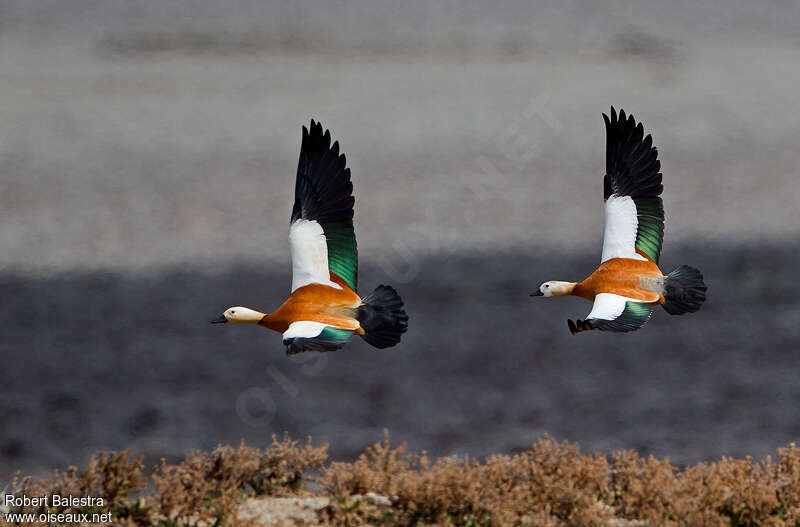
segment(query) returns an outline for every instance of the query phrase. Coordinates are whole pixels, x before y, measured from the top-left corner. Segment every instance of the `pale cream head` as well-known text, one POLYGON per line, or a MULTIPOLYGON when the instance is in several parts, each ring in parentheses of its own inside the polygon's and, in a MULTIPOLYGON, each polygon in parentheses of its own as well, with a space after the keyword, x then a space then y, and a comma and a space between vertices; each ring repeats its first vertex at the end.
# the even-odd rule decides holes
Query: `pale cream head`
POLYGON ((219 317, 211 322, 214 323, 231 323, 258 324, 263 318, 265 314, 246 307, 236 306, 228 309, 219 317))
POLYGON ((539 294, 535 295, 536 296, 554 297, 570 295, 575 287, 575 283, 571 282, 557 281, 547 281, 542 284, 539 289, 539 294))

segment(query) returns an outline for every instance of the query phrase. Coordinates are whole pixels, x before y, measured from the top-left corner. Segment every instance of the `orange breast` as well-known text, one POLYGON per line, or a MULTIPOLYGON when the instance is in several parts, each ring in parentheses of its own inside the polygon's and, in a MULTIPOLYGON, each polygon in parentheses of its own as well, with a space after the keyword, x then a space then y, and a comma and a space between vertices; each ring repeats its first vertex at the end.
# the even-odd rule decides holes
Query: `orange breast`
POLYGON ((285 332, 290 324, 297 321, 313 321, 344 329, 356 330, 360 328, 359 323, 355 316, 355 310, 361 303, 360 297, 339 277, 331 272, 331 280, 340 285, 343 289, 337 289, 330 286, 318 284, 310 284, 296 289, 288 299, 274 312, 264 317, 260 324, 281 333, 285 332))
POLYGON ((664 277, 657 265, 649 260, 645 261, 630 259, 617 258, 606 261, 584 281, 576 285, 572 294, 594 301, 595 296, 600 293, 611 293, 642 301, 663 303, 664 299, 659 286, 664 277))

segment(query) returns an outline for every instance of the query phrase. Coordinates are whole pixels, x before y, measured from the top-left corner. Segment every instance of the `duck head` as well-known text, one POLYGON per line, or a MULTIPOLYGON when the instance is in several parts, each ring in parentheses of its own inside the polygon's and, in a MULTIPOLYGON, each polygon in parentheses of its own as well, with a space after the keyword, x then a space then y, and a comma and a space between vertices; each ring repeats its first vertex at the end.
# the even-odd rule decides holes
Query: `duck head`
POLYGON ((257 324, 264 318, 265 314, 246 307, 236 306, 227 309, 222 315, 211 321, 212 324, 221 323, 234 323, 257 324))
POLYGON ((530 296, 543 296, 547 297, 566 296, 572 294, 576 284, 574 282, 554 281, 547 281, 542 284, 537 291, 530 294, 530 296))

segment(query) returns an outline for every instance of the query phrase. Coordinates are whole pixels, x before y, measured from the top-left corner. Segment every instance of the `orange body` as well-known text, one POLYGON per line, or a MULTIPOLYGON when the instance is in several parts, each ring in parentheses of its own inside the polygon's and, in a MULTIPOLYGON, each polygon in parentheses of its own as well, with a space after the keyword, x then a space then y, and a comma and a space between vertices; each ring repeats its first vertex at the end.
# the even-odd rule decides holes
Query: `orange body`
POLYGON ((338 328, 352 330, 359 334, 363 334, 363 330, 355 316, 355 310, 361 303, 361 299, 343 280, 331 272, 331 280, 343 288, 339 289, 324 285, 313 283, 296 289, 286 301, 274 312, 265 316, 258 324, 282 333, 286 331, 291 323, 298 321, 314 321, 338 328))
POLYGON ((665 277, 656 264, 649 259, 645 261, 625 258, 614 258, 602 263, 595 272, 583 281, 577 284, 571 294, 575 296, 579 296, 593 302, 598 293, 611 293, 646 302, 657 302, 662 305, 665 300, 663 293, 663 281, 665 277))

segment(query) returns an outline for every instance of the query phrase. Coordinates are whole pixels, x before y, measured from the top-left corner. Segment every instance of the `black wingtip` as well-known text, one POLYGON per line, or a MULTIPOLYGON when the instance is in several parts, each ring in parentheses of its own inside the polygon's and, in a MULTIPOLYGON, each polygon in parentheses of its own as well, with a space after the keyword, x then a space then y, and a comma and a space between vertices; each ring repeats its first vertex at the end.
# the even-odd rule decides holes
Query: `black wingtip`
POLYGON ((600 329, 594 326, 590 320, 583 320, 577 319, 573 322, 572 320, 568 320, 568 325, 570 332, 574 335, 584 331, 595 330, 600 329))
MULTIPOLYGON (((574 322, 570 319, 567 320, 568 326, 568 327, 572 335, 576 335, 579 332, 574 322)), ((612 110, 613 112, 613 108, 612 106, 612 110)))
POLYGON ((606 180, 604 184, 604 198, 608 199, 611 195, 628 196, 635 198, 657 198, 663 191, 661 168, 657 150, 653 145, 653 140, 650 134, 645 135, 645 129, 642 122, 637 122, 633 114, 628 114, 621 107, 618 114, 612 105, 609 118, 604 114, 606 133, 606 180))
MULTIPOLYGON (((304 133, 304 139, 308 138, 311 139, 317 139, 317 138, 321 141, 325 141, 327 138, 327 144, 330 145, 330 134, 329 130, 324 130, 321 122, 312 118, 309 125, 307 134, 304 133)), ((304 131, 305 131, 305 126, 303 126, 304 131)))
POLYGON ((613 105, 610 107, 610 111, 608 115, 604 113, 602 114, 608 123, 609 125, 617 123, 621 123, 626 121, 630 121, 635 124, 635 118, 632 113, 627 113, 621 106, 618 112, 613 105))
POLYGON ((602 113, 607 128, 629 120, 634 121, 633 114, 627 114, 623 108, 620 108, 618 113, 613 104, 610 108, 609 114, 602 113))

